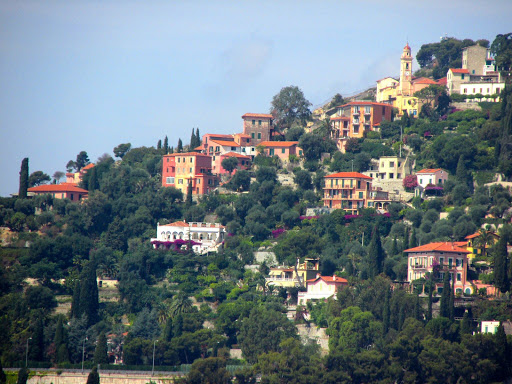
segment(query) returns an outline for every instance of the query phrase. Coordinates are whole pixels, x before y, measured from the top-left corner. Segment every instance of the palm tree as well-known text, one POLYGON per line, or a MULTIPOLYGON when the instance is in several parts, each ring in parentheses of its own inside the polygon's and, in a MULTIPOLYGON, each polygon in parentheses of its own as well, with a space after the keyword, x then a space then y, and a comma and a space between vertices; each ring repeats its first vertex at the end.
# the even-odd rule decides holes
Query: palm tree
POLYGON ((169 313, 172 318, 179 314, 187 313, 191 312, 192 306, 192 302, 187 295, 180 291, 176 296, 174 296, 171 302, 169 309, 169 313))
POLYGON ((481 253, 482 256, 486 256, 486 250, 488 246, 488 245, 493 244, 495 239, 494 234, 494 233, 487 229, 480 228, 478 231, 478 236, 475 238, 473 243, 474 247, 480 249, 481 253))

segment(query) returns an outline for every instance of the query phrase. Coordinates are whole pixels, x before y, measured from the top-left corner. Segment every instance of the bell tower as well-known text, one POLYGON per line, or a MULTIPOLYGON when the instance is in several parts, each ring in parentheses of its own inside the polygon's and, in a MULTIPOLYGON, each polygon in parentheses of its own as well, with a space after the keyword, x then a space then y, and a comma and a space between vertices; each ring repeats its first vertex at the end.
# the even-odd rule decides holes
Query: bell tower
POLYGON ((400 76, 400 83, 399 90, 402 96, 412 96, 412 61, 413 59, 411 53, 411 49, 407 42, 403 50, 401 57, 400 76))

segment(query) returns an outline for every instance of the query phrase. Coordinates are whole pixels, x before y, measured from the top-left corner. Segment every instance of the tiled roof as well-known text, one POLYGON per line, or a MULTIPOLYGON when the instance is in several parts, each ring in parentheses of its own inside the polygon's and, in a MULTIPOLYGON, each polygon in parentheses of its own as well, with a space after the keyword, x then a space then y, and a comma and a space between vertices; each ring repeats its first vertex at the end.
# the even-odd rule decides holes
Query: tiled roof
MULTIPOLYGON (((465 237, 465 239, 472 239, 480 236, 482 234, 479 232, 475 232, 477 233, 474 233, 465 237)), ((498 238, 499 238, 499 235, 495 234, 497 233, 489 232, 490 233, 494 236, 498 238)))
POLYGON ((369 101, 353 101, 337 107, 342 107, 354 105, 364 105, 379 106, 383 106, 392 108, 392 105, 388 104, 375 102, 369 101))
POLYGON ((223 154, 222 157, 229 157, 244 158, 248 158, 246 159, 252 158, 249 156, 240 154, 240 153, 233 152, 230 152, 223 154))
POLYGON ((169 223, 171 224, 160 225, 160 227, 168 226, 171 227, 195 227, 214 228, 218 227, 221 228, 225 228, 225 227, 217 223, 199 223, 195 222, 187 223, 183 221, 177 221, 179 222, 169 223), (201 225, 204 224, 206 225, 201 225))
POLYGON ((334 117, 330 117, 332 118, 329 120, 336 121, 341 120, 345 120, 350 121, 350 117, 342 116, 338 116, 334 117))
POLYGON ((41 185, 34 187, 28 188, 27 192, 39 192, 44 193, 67 192, 88 193, 88 191, 84 189, 78 187, 74 184, 70 183, 62 183, 60 184, 53 184, 41 185))
POLYGON ((438 85, 442 85, 446 86, 447 84, 447 77, 446 77, 439 79, 437 82, 438 85))
POLYGON ((372 177, 367 176, 363 174, 356 172, 338 172, 340 173, 331 174, 324 177, 327 178, 360 178, 372 180, 372 177))
POLYGON ((415 84, 437 84, 437 82, 431 79, 423 77, 421 77, 416 79, 412 82, 415 84))
POLYGON ((219 140, 215 140, 211 139, 209 143, 214 143, 218 144, 222 146, 229 146, 238 147, 241 146, 234 141, 219 140))
POLYGON ((242 118, 249 117, 254 117, 259 118, 257 117, 266 118, 272 118, 274 117, 270 114, 266 114, 252 113, 247 113, 243 115, 242 114, 242 118))
POLYGON ((168 157, 185 156, 191 156, 196 157, 200 156, 205 157, 212 157, 210 156, 205 154, 194 152, 188 152, 184 153, 176 153, 164 155, 164 157, 168 157))
POLYGON ((264 141, 266 142, 261 142, 259 145, 267 147, 290 147, 294 145, 298 145, 299 142, 297 141, 264 141))
POLYGON ((441 171, 443 170, 439 168, 437 169, 423 169, 417 172, 417 174, 426 174, 435 173, 439 171, 441 171))
POLYGON ((345 279, 337 276, 319 276, 313 279, 307 280, 307 282, 312 283, 317 281, 321 279, 322 280, 326 283, 329 284, 348 284, 348 280, 345 279))
POLYGON ((467 69, 453 68, 448 69, 453 72, 451 73, 458 73, 465 74, 469 74, 469 70, 467 69))
POLYGON ((437 242, 435 243, 431 243, 416 247, 405 250, 403 252, 422 252, 435 251, 448 252, 467 253, 471 253, 463 248, 457 246, 453 243, 449 242, 437 242))

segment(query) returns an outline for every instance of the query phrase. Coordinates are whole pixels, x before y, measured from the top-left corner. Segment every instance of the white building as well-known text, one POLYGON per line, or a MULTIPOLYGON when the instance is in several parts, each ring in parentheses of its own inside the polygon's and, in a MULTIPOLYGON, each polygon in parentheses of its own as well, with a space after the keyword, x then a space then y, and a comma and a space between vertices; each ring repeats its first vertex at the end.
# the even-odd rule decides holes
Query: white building
POLYGON ((221 248, 225 238, 226 231, 225 227, 218 223, 191 222, 187 223, 183 221, 162 225, 157 224, 157 237, 150 240, 155 249, 170 249, 181 250, 191 246, 195 254, 204 254, 208 252, 217 251, 221 248))
POLYGON ((362 173, 377 180, 402 180, 406 176, 412 174, 412 163, 409 158, 404 158, 397 156, 381 156, 378 161, 376 160, 372 160, 369 170, 362 173))
POLYGON ((336 295, 336 293, 340 287, 348 285, 348 281, 346 279, 336 276, 323 276, 317 275, 317 277, 306 281, 307 287, 307 292, 298 292, 298 305, 305 305, 308 301, 313 300, 325 300, 336 295))
POLYGON ((498 326, 499 328, 500 322, 498 321, 482 321, 481 324, 481 333, 487 333, 496 334, 497 332, 498 326))

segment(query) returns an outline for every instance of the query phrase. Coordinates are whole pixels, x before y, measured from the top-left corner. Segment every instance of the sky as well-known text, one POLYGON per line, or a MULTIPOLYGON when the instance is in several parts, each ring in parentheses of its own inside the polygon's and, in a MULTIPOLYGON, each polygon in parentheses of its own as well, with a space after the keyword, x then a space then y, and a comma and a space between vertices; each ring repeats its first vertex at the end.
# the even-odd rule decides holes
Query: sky
POLYGON ((282 88, 291 85, 298 86, 314 107, 329 101, 336 93, 350 96, 375 85, 378 79, 399 74, 400 53, 408 41, 415 55, 422 44, 437 42, 442 36, 493 40, 497 34, 511 32, 512 0, 461 0, 401 1, 363 0, 311 1, 307 0, 183 1, 76 0, 54 1, 0 0, 0 197, 18 192, 21 161, 28 156, 30 173, 40 170, 52 176, 55 171, 65 172, 66 163, 84 149, 92 162, 105 153, 113 155, 113 148, 122 143, 131 143, 133 147, 154 146, 168 135, 169 145, 176 146, 179 138, 188 144, 192 128, 198 127, 201 133, 241 133, 243 113, 268 113, 273 96, 282 88))

